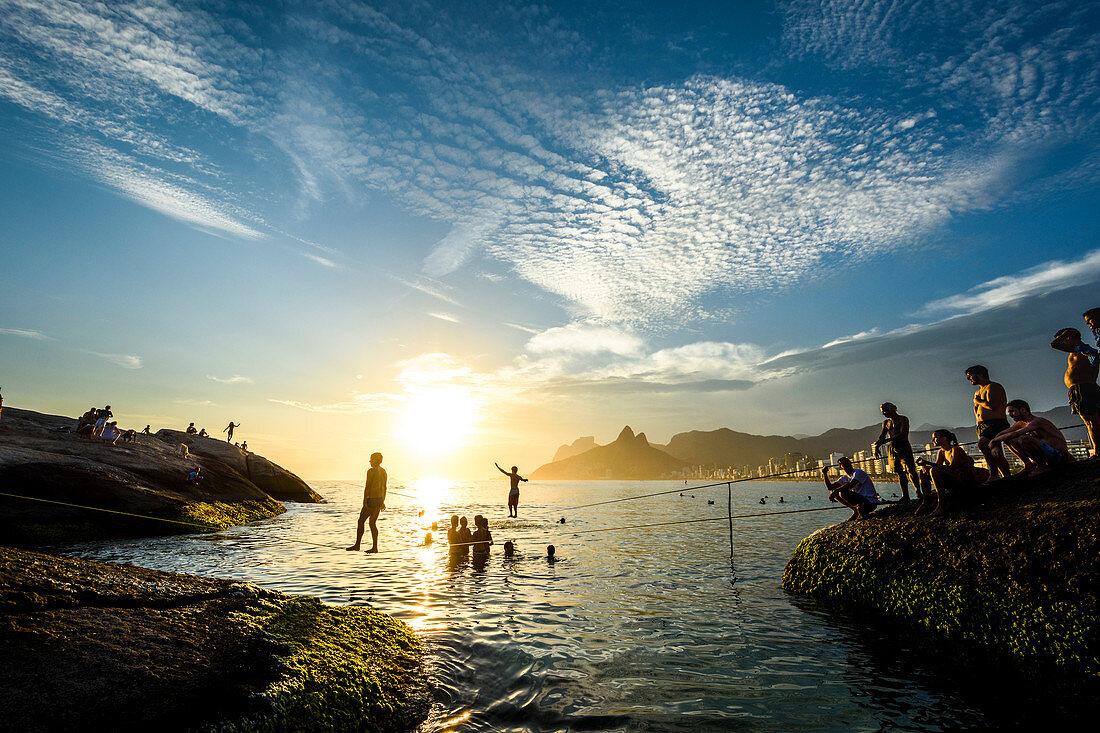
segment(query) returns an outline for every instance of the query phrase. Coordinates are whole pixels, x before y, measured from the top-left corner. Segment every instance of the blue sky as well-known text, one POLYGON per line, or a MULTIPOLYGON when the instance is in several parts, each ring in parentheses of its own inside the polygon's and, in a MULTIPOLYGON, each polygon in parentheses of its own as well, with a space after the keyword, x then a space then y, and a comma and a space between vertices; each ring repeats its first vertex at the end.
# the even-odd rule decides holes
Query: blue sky
POLYGON ((609 441, 626 422, 661 442, 680 429, 727 427, 755 432, 806 433, 873 422, 878 402, 892 398, 918 423, 961 424, 969 417, 968 364, 984 361, 1015 395, 1046 409, 1062 402, 1061 360, 1045 343, 1096 303, 1100 13, 1096 4, 993 2, 817 2, 706 4, 599 3, 109 3, 0 0, 0 207, 1 211, 0 380, 9 404, 73 414, 106 399, 127 424, 245 423, 250 444, 312 476, 354 476, 369 450, 385 446, 410 472, 480 473, 489 460, 541 464, 558 444, 587 433, 609 441))

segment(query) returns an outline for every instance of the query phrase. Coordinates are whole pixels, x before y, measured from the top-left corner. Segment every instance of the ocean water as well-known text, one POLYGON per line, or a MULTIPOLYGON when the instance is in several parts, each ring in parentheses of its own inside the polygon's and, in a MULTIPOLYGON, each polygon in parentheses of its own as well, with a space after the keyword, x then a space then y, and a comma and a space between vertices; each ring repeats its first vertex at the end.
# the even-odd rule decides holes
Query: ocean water
MULTIPOLYGON (((507 480, 459 483, 424 481, 390 487, 413 498, 391 495, 381 523, 380 555, 340 550, 352 541, 362 491, 360 482, 314 482, 326 504, 289 506, 286 515, 216 534, 85 544, 62 548, 69 555, 250 581, 282 592, 316 595, 328 603, 365 605, 396 616, 418 631, 428 652, 436 692, 427 731, 784 731, 975 730, 1033 726, 1045 718, 1041 695, 993 662, 959 661, 932 648, 924 636, 893 628, 874 617, 835 611, 781 590, 782 569, 801 538, 848 515, 844 509, 734 520, 732 548, 727 520, 727 487, 693 490, 674 482, 533 482, 523 485, 519 519, 506 519, 507 480), (450 514, 487 516, 496 543, 487 563, 450 555, 446 547, 446 528, 450 514), (686 492, 583 509, 576 505, 677 488, 686 492), (516 539, 517 558, 503 559, 504 540, 516 539), (434 520, 440 542, 420 548, 434 520), (555 544, 560 561, 547 563, 545 546, 555 544), (660 526, 661 521, 714 520, 660 526), (288 541, 295 539, 333 546, 321 547, 288 541)), ((819 484, 762 482, 733 485, 732 513, 750 514, 831 506, 819 484)))

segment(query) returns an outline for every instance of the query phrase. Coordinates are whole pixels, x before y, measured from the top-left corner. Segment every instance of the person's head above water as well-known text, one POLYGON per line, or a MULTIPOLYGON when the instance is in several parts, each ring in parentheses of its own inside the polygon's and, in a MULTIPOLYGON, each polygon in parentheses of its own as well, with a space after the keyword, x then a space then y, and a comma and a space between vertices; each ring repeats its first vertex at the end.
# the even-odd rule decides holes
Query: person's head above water
POLYGON ((379 452, 373 452, 370 457, 370 464, 376 467, 381 464, 383 459, 383 455, 379 452))
POLYGON ((505 557, 510 557, 514 555, 514 544, 511 540, 504 542, 504 553, 505 557))
POLYGON ((547 545, 547 557, 552 560, 555 556, 555 545, 547 545))

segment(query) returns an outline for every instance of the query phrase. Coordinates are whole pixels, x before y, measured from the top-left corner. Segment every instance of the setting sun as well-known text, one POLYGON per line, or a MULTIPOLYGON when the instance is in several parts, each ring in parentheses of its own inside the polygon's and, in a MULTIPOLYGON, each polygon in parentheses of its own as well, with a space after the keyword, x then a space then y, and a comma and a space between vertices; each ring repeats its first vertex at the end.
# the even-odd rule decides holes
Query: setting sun
POLYGON ((448 387, 426 391, 413 397, 402 410, 398 436, 410 451, 435 455, 447 453, 466 445, 479 419, 478 403, 468 391, 460 388, 448 387))

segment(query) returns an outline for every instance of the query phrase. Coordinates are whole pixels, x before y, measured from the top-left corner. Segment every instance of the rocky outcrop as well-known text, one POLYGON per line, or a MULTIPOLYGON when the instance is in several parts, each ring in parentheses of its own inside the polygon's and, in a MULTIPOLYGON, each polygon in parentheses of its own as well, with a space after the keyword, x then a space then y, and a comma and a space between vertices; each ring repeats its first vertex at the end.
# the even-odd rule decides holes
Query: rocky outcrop
POLYGON ((684 467, 685 463, 651 446, 642 432, 637 435, 627 425, 613 443, 591 449, 573 457, 543 465, 532 473, 531 478, 556 480, 591 480, 595 479, 640 480, 667 478, 678 474, 684 467))
MULTIPOLYGON (((286 508, 250 478, 246 455, 232 445, 208 452, 197 449, 183 456, 177 443, 139 434, 136 443, 112 445, 97 439, 81 438, 67 431, 75 426, 75 419, 5 407, 0 425, 0 491, 56 503, 4 497, 0 504, 0 532, 9 543, 46 544, 98 538, 151 535, 199 531, 202 527, 221 528, 281 514, 286 508), (187 482, 188 473, 200 467, 206 478, 197 485, 187 482), (66 504, 98 507, 115 513, 83 510, 66 504)), ((306 487, 283 493, 314 502, 321 499, 306 487)), ((280 469, 276 484, 293 488, 296 477, 280 469)), ((255 471, 269 487, 273 484, 263 471, 255 471)))
POLYGON ((322 501, 321 497, 296 475, 259 455, 244 451, 228 442, 209 437, 202 437, 176 430, 162 429, 155 434, 156 438, 170 445, 187 444, 189 452, 206 459, 217 461, 246 477, 252 483, 273 498, 283 501, 314 503, 322 501))
POLYGON ((428 697, 419 641, 403 623, 365 607, 331 607, 311 598, 288 596, 248 584, 71 559, 0 547, 0 696, 0 731, 74 730, 158 730, 281 731, 326 730, 406 731, 414 729, 427 715, 428 697))
POLYGON ((802 541, 786 567, 782 584, 789 591, 875 612, 889 618, 917 625, 935 634, 970 643, 1021 662, 1100 680, 1100 626, 1096 621, 1100 605, 1100 466, 1092 462, 1073 464, 1059 472, 1027 479, 1012 479, 973 495, 961 510, 941 517, 914 516, 912 507, 896 506, 880 510, 866 520, 846 522, 820 530, 802 541))
POLYGON ((578 438, 571 444, 564 444, 559 446, 551 462, 556 462, 564 460, 580 454, 597 447, 594 436, 584 436, 578 438))

